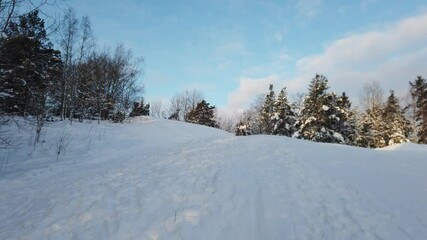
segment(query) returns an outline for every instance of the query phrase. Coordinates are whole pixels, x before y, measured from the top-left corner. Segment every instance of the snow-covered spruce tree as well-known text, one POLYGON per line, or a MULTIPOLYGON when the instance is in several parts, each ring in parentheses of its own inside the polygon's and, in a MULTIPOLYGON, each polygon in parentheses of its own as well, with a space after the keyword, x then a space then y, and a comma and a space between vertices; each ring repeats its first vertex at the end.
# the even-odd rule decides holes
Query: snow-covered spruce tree
POLYGON ((215 114, 214 109, 215 111, 215 106, 212 106, 204 100, 201 100, 194 109, 189 112, 187 116, 188 122, 196 124, 204 125, 217 128, 218 126, 215 120, 215 114))
POLYGON ((418 76, 414 82, 410 82, 410 91, 412 96, 413 102, 413 106, 415 114, 415 122, 413 131, 415 132, 416 136, 416 142, 420 143, 427 144, 427 83, 425 78, 418 76))
POLYGON ((260 119, 263 131, 261 132, 264 134, 273 134, 274 124, 272 121, 272 117, 274 116, 275 108, 275 94, 273 88, 273 84, 269 84, 269 90, 268 94, 266 94, 264 101, 264 103, 261 110, 260 119))
POLYGON ((338 111, 336 109, 336 95, 327 93, 327 89, 329 88, 327 78, 321 75, 317 74, 312 80, 309 87, 309 94, 305 97, 300 117, 297 123, 297 130, 293 136, 299 138, 320 142, 337 143, 346 143, 344 137, 338 132, 334 128, 338 119, 336 115, 338 111))
POLYGON ((355 141, 356 137, 356 120, 355 111, 351 109, 351 103, 347 95, 343 92, 341 96, 337 97, 335 101, 332 102, 336 104, 333 107, 334 113, 329 117, 332 121, 332 129, 343 137, 346 144, 353 145, 355 141))
POLYGON ((375 104, 368 109, 361 115, 361 120, 358 124, 358 132, 356 141, 356 145, 363 147, 372 148, 378 148, 385 147, 387 143, 385 138, 386 132, 386 124, 383 117, 383 109, 382 105, 375 104))
POLYGON ((273 134, 276 135, 291 136, 295 131, 294 125, 296 120, 295 118, 295 114, 288 100, 287 92, 285 87, 280 92, 274 104, 274 111, 273 115, 271 119, 273 126, 273 134))
POLYGON ((251 128, 249 123, 245 123, 242 121, 240 121, 236 126, 236 133, 235 131, 236 136, 244 136, 251 135, 251 128))
POLYGON ((385 106, 383 110, 383 117, 385 124, 385 132, 384 139, 387 145, 391 145, 406 142, 408 142, 409 128, 409 121, 405 118, 404 113, 399 104, 398 100, 395 96, 393 91, 391 91, 390 95, 387 100, 385 106))
POLYGON ((374 146, 374 138, 373 134, 371 130, 373 124, 369 116, 366 112, 359 114, 359 118, 356 125, 356 133, 355 145, 358 146, 362 147, 371 148, 374 146))
POLYGON ((384 138, 385 134, 385 123, 383 117, 383 111, 384 105, 383 98, 384 94, 379 82, 374 81, 373 83, 367 84, 363 86, 362 104, 366 110, 360 114, 360 119, 357 124, 357 132, 356 145, 363 147, 373 148, 377 148, 386 146, 386 142, 384 138))

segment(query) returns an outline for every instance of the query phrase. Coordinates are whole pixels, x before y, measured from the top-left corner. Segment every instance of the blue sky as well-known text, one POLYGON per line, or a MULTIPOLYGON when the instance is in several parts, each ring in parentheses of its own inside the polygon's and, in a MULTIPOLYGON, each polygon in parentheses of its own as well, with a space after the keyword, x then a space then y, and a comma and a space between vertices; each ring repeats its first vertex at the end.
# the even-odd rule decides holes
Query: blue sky
POLYGON ((104 0, 68 0, 69 4, 81 15, 86 14, 90 16, 95 35, 100 45, 113 45, 119 42, 132 49, 135 55, 144 58, 144 73, 142 80, 146 88, 145 97, 149 100, 166 100, 185 88, 202 90, 207 100, 225 112, 232 113, 247 107, 257 94, 266 92, 269 83, 274 83, 277 92, 285 85, 291 95, 306 91, 308 83, 317 72, 328 76, 333 91, 345 91, 356 102, 364 84, 373 81, 379 81, 385 90, 394 89, 402 95, 406 92, 409 81, 420 75, 427 76, 427 3, 423 0, 357 0, 353 1, 315 0, 265 1, 249 0, 184 0, 180 1, 104 0))

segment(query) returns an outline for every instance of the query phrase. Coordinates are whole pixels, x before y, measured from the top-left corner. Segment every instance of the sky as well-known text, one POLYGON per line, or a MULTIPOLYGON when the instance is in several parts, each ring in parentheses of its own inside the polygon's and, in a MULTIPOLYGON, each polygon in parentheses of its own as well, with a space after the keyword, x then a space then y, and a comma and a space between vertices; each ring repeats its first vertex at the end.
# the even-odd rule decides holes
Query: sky
POLYGON ((419 75, 427 77, 427 2, 423 0, 296 0, 283 1, 261 0, 167 0, 121 0, 67 0, 68 4, 80 15, 89 15, 99 45, 115 46, 118 42, 133 50, 135 56, 144 58, 143 73, 140 80, 145 86, 145 98, 149 101, 162 101, 166 104, 171 97, 180 91, 196 89, 202 91, 207 101, 217 107, 221 113, 233 114, 247 108, 257 95, 267 93, 269 83, 274 84, 275 92, 279 92, 281 88, 286 87, 291 98, 299 93, 307 93, 309 81, 318 73, 325 75, 329 80, 331 91, 347 93, 356 106, 364 85, 377 80, 386 92, 392 89, 400 96, 407 94, 409 83, 419 75))

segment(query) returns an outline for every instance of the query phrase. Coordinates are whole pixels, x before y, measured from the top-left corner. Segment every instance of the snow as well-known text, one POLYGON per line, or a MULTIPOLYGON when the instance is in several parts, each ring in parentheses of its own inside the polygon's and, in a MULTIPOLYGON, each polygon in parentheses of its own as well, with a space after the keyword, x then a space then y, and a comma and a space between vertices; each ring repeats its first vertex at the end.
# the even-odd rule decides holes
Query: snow
POLYGON ((280 119, 279 113, 275 113, 271 116, 270 120, 276 120, 276 121, 280 119))
POLYGON ((323 104, 322 108, 324 111, 328 111, 330 108, 328 106, 324 105, 323 104))
POLYGON ((8 93, 4 92, 0 92, 0 98, 3 98, 12 97, 12 95, 8 93))
POLYGON ((0 149, 0 239, 427 239, 427 158, 427 147, 413 144, 396 145, 387 149, 373 150, 334 144, 319 143, 279 136, 252 136, 238 137, 216 129, 173 121, 142 118, 123 124, 105 123, 100 124, 56 122, 45 128, 44 143, 35 149, 28 145, 29 133, 22 131, 16 133, 24 149, 0 149), (61 139, 68 147, 57 158, 56 153, 61 139))
POLYGON ((339 133, 335 132, 334 131, 333 136, 334 138, 339 140, 340 142, 344 143, 345 141, 344 137, 339 133))

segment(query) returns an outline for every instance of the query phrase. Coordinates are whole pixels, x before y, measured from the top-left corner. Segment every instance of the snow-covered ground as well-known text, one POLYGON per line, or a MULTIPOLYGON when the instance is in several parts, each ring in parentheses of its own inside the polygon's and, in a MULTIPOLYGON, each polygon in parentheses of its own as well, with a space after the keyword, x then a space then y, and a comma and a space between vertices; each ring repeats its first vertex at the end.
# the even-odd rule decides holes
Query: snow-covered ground
POLYGON ((135 119, 132 123, 120 124, 105 123, 98 124, 57 122, 46 128, 44 143, 35 149, 29 146, 29 135, 21 130, 17 135, 22 143, 21 150, 0 150, 0 239, 373 239, 427 239, 427 146, 408 144, 377 150, 364 149, 338 145, 316 143, 284 137, 266 136, 237 137, 216 129, 167 120, 135 119), (57 156, 61 138, 63 143, 61 153, 57 156))

